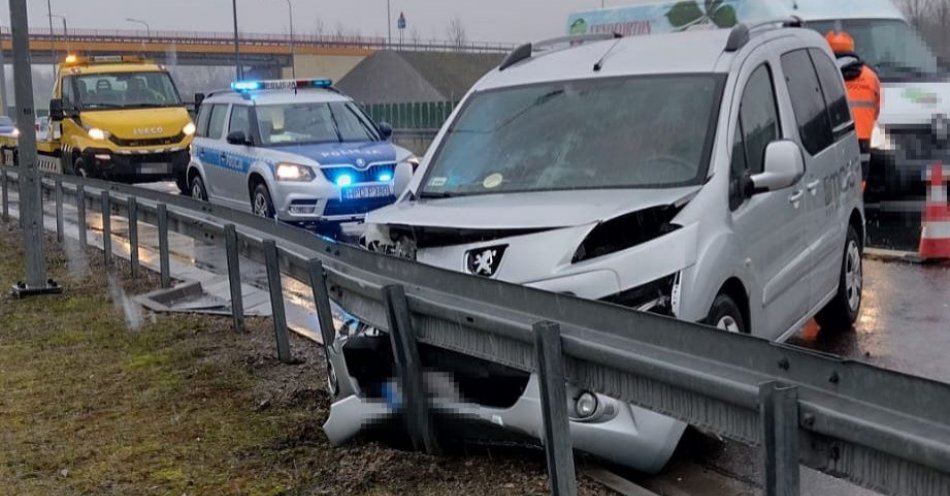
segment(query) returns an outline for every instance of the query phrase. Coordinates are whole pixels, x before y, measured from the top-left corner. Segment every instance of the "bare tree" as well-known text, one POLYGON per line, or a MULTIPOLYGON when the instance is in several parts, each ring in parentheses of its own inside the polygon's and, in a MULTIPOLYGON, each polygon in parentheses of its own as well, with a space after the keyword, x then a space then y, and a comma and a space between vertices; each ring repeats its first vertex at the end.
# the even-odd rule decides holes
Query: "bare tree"
POLYGON ((323 37, 326 31, 326 27, 324 21, 320 18, 316 18, 316 19, 311 29, 312 33, 317 37, 323 37))
POLYGON ((410 30, 409 37, 410 44, 417 46, 421 44, 421 34, 417 27, 413 26, 410 30))
POLYGON ((338 38, 342 38, 346 35, 345 28, 342 22, 341 21, 337 21, 334 28, 334 34, 333 32, 334 37, 338 38))
MULTIPOLYGON (((933 6, 933 0, 900 0, 899 4, 910 22, 917 28, 922 30, 928 21, 928 17, 933 6)), ((944 3, 943 0, 940 0, 940 3, 944 3)))
POLYGON ((948 56, 948 42, 950 42, 950 36, 948 36, 947 29, 950 28, 950 0, 935 0, 932 7, 933 12, 932 19, 933 28, 930 33, 925 34, 940 58, 948 56))
POLYGON ((460 50, 467 44, 467 36, 464 24, 459 17, 455 17, 450 22, 447 28, 447 36, 450 44, 454 47, 460 50))

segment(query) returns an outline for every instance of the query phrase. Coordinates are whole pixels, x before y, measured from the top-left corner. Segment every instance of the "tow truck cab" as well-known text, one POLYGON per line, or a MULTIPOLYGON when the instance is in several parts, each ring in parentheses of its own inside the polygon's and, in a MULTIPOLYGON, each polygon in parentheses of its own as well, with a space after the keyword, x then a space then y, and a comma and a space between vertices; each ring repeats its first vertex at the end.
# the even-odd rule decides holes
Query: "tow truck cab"
POLYGON ((49 130, 46 139, 38 142, 39 166, 50 171, 81 175, 128 183, 138 183, 174 180, 185 189, 184 176, 190 159, 189 150, 195 131, 195 127, 172 78, 165 68, 138 56, 79 57, 71 55, 60 64, 50 104, 49 130))

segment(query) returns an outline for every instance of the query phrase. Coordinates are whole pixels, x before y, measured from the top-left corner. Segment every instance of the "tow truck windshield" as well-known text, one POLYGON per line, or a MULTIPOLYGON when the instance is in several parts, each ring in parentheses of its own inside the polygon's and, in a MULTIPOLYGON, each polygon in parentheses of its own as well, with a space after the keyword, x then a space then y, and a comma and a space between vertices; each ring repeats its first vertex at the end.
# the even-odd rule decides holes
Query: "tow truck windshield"
POLYGON ((662 188, 700 184, 705 177, 722 87, 722 78, 715 75, 665 75, 549 83, 487 91, 473 96, 447 134, 427 171, 421 196, 428 197, 581 189, 635 188, 662 188))
POLYGON ((912 27, 902 20, 870 19, 849 19, 829 21, 810 21, 805 25, 823 35, 832 30, 844 31, 851 35, 855 41, 857 55, 878 72, 879 78, 884 82, 896 82, 922 80, 933 80, 943 77, 944 72, 939 67, 935 55, 912 27))
POLYGON ((175 107, 183 105, 173 81, 167 72, 143 72, 65 76, 63 97, 65 105, 84 110, 99 110, 160 107, 175 107))

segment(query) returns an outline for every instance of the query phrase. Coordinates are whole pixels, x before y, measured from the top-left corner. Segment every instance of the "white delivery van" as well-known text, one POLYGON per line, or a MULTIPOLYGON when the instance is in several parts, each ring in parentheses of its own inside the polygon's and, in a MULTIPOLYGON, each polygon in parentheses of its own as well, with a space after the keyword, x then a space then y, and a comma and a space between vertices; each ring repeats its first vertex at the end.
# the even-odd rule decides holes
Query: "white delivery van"
POLYGON ((950 111, 950 76, 942 64, 891 0, 705 0, 661 1, 638 1, 624 7, 574 13, 568 19, 569 34, 618 33, 628 36, 697 29, 728 28, 739 22, 750 24, 766 20, 794 16, 801 18, 807 27, 824 34, 832 30, 844 30, 854 38, 859 56, 878 72, 883 88, 883 109, 871 143, 871 165, 866 193, 869 210, 919 215, 925 192, 926 167, 935 160, 947 158, 946 118, 950 111))

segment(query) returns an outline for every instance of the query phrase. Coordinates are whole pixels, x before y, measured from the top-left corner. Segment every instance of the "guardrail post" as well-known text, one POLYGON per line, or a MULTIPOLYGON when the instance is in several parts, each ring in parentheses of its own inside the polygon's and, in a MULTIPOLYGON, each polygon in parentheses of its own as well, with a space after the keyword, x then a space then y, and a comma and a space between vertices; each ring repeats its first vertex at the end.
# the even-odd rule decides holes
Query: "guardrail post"
POLYGON ((167 290, 171 285, 169 251, 167 206, 163 203, 157 204, 157 216, 159 248, 159 256, 161 287, 167 290))
POLYGON ((421 360, 419 354, 418 347, 404 288, 398 285, 383 287, 383 294, 387 312, 391 341, 403 398, 403 418, 415 450, 432 454, 438 452, 439 448, 423 380, 421 360))
POLYGON ((759 387, 759 399, 762 431, 763 483, 765 496, 798 496, 800 492, 799 446, 798 429, 799 425, 798 404, 798 389, 793 386, 785 387, 776 382, 768 382, 759 387))
POLYGON ((103 238, 102 246, 104 254, 103 257, 104 264, 107 268, 111 266, 112 262, 111 218, 111 201, 109 191, 102 191, 100 196, 101 204, 101 215, 103 238))
POLYGON ((138 230, 138 215, 137 198, 130 196, 128 199, 128 222, 130 249, 130 254, 131 276, 138 279, 139 273, 139 253, 138 230))
POLYGON ((329 352, 334 344, 336 333, 335 326, 333 320, 326 275, 322 262, 317 259, 310 260, 310 267, 309 276, 322 339, 325 349, 329 352))
POLYGON ((549 322, 537 322, 533 327, 538 376, 539 380, 543 422, 543 439, 549 475, 551 482, 551 494, 557 496, 577 496, 576 477, 567 407, 566 381, 559 324, 549 322))
POLYGON ((243 298, 239 257, 238 240, 235 224, 227 224, 224 231, 226 244, 227 263, 229 279, 233 325, 235 332, 241 332, 244 330, 244 319, 243 298))
POLYGON ((86 200, 84 188, 82 184, 77 185, 76 194, 77 222, 80 247, 84 251, 88 245, 87 232, 86 205, 86 200))
POLYGON ((6 168, 0 168, 0 189, 2 189, 2 220, 6 223, 9 219, 9 189, 7 172, 6 168))
POLYGON ((64 198, 62 182, 58 179, 55 182, 54 194, 55 198, 56 231, 57 241, 61 244, 64 240, 64 228, 63 205, 64 198))
POLYGON ((274 239, 267 239, 263 244, 272 312, 278 355, 281 362, 286 363, 292 363, 285 310, 279 262, 279 253, 274 239))

